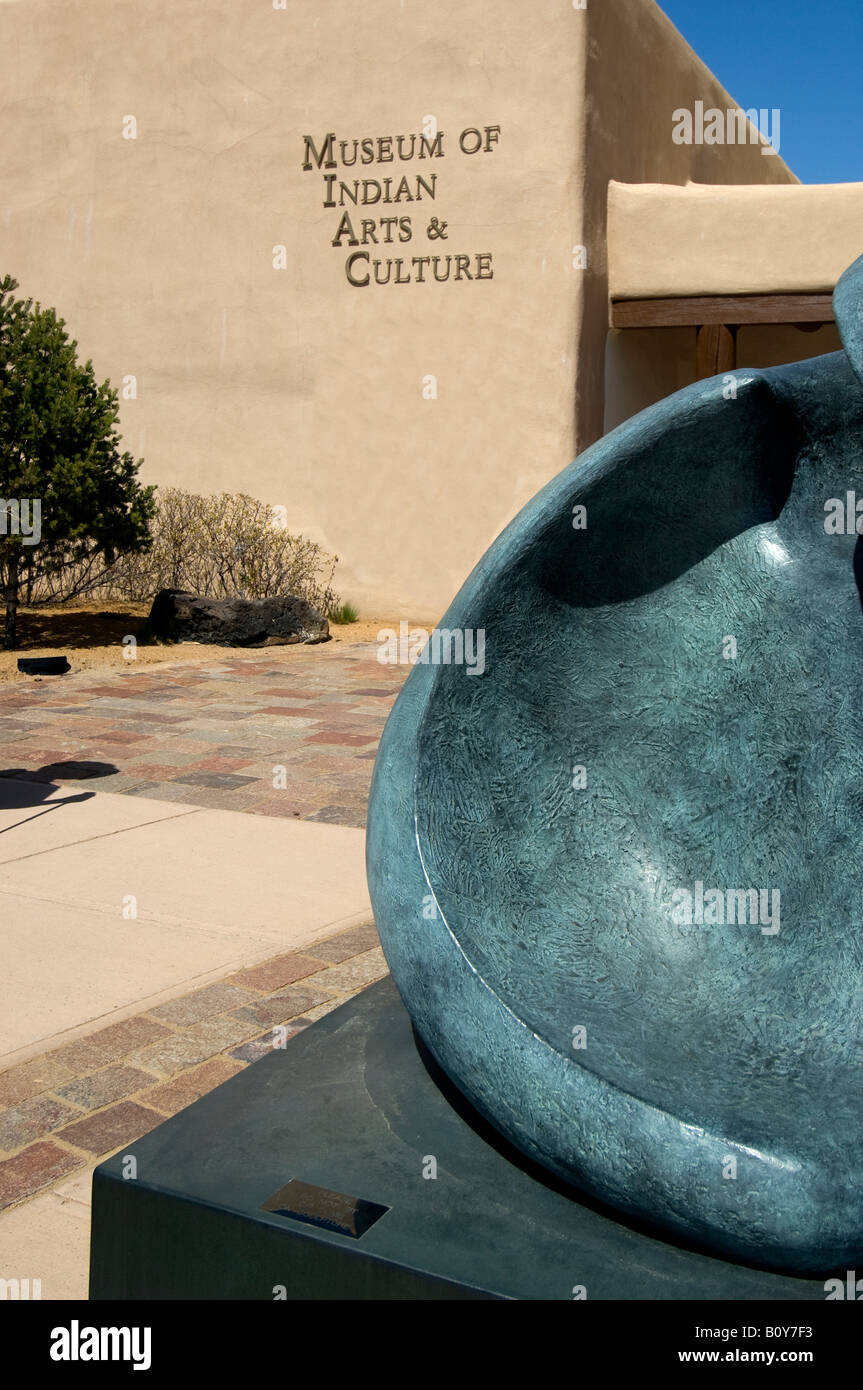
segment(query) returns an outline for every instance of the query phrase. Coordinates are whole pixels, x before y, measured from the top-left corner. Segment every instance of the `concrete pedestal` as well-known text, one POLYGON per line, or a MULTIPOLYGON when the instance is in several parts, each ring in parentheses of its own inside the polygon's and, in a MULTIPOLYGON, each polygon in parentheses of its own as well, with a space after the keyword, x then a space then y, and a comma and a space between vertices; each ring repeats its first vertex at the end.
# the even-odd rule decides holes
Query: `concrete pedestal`
POLYGON ((793 1278, 740 1266, 677 1246, 618 1221, 521 1157, 463 1103, 419 1047, 397 992, 389 978, 374 986, 97 1168, 94 1174, 90 1296, 95 1299, 524 1299, 533 1300, 824 1299, 824 1281, 793 1278), (136 1160, 137 1177, 124 1178, 130 1155, 136 1160))

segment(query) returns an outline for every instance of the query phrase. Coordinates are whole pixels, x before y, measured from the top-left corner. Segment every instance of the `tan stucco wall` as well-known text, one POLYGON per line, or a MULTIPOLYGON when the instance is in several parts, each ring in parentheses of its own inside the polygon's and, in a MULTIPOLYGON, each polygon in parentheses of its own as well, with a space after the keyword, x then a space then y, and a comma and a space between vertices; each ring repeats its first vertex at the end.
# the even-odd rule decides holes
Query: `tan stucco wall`
MULTIPOLYGON (((751 148, 681 147, 671 143, 671 111, 697 98, 726 101, 722 90, 651 0, 605 0, 582 11, 562 0, 441 0, 431 7, 401 0, 322 0, 278 10, 261 0, 151 0, 133 9, 101 0, 20 0, 0 5, 0 185, 0 268, 14 273, 24 292, 58 308, 101 376, 137 378, 137 399, 122 403, 126 446, 145 458, 145 478, 206 491, 242 489, 286 509, 290 523, 339 553, 338 587, 367 613, 438 614, 492 538, 534 492, 602 429, 606 320, 605 219, 607 180, 739 182, 792 179, 780 161, 751 148), (430 254, 424 231, 432 214, 448 222, 449 253, 492 253, 493 280, 351 288, 345 278, 346 247, 332 248, 341 211, 323 208, 323 171, 303 172, 303 137, 347 139, 418 133, 429 114, 445 134, 446 157, 402 168, 439 174, 436 200, 385 209, 416 217, 413 243, 392 253, 430 254), (459 131, 499 125, 500 139, 489 153, 459 154, 459 131), (588 271, 572 268, 575 245, 587 246, 588 271), (286 269, 273 269, 273 247, 286 246, 286 269), (437 400, 422 398, 426 377, 437 377, 437 400), (137 139, 122 138, 127 115, 137 119, 137 139)), ((376 165, 342 172, 347 179, 402 172, 376 165)))
POLYGON ((840 275, 863 251, 863 184, 751 187, 689 185, 683 187, 613 183, 608 188, 609 295, 613 298, 645 298, 721 294, 832 292, 840 275))
MULTIPOLYGON (((586 237, 595 253, 585 288, 584 314, 579 341, 579 370, 575 400, 578 447, 580 451, 603 433, 605 354, 608 320, 608 273, 606 237, 609 180, 682 185, 690 180, 706 184, 798 184, 779 155, 762 155, 760 145, 686 145, 673 142, 674 111, 693 108, 699 99, 709 108, 730 109, 738 105, 691 49, 661 9, 650 0, 619 0, 589 6, 589 36, 583 130, 586 164, 584 212, 586 237)), ((679 253, 678 239, 673 235, 653 254, 672 261, 679 253)), ((636 225, 630 234, 637 240, 640 234, 636 225)))

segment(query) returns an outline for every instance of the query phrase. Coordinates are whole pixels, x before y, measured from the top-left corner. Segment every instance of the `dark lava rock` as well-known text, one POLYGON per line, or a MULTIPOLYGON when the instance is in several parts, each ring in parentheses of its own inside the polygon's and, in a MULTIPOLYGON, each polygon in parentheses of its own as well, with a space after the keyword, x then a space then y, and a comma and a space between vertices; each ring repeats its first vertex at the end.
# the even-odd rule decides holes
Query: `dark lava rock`
POLYGON ((64 674, 70 670, 70 665, 65 655, 57 657, 31 658, 20 658, 17 662, 17 668, 22 674, 37 675, 49 675, 64 674))
POLYGON ((289 596, 250 600, 236 598, 214 599, 179 590, 165 589, 157 593, 141 636, 143 640, 168 641, 187 641, 247 647, 259 647, 300 643, 315 644, 330 640, 328 620, 303 599, 289 596))

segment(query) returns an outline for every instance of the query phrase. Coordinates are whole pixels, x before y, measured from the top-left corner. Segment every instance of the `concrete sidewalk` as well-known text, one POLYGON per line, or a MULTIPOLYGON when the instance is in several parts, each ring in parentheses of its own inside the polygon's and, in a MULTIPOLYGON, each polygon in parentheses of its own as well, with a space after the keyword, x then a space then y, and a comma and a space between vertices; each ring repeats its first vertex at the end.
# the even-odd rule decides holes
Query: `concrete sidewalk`
POLYGON ((289 1038, 387 971, 371 918, 364 868, 364 830, 344 826, 194 807, 72 787, 0 778, 0 1277, 7 1280, 40 1279, 42 1298, 87 1298, 90 1180, 94 1165, 249 1064, 274 1045, 274 1030, 289 1038))
POLYGON ((0 947, 4 963, 0 985, 0 1071, 100 1027, 144 1011, 203 984, 282 952, 300 949, 336 931, 370 919, 364 864, 364 831, 348 827, 199 808, 91 791, 0 778, 0 947))
POLYGON ((81 1038, 0 1073, 0 1276, 5 1288, 26 1283, 24 1297, 87 1299, 92 1171, 98 1162, 119 1149, 133 1148, 135 1140, 277 1046, 285 1047, 300 1031, 385 974, 386 966, 372 923, 312 943, 308 953, 288 952, 81 1038))

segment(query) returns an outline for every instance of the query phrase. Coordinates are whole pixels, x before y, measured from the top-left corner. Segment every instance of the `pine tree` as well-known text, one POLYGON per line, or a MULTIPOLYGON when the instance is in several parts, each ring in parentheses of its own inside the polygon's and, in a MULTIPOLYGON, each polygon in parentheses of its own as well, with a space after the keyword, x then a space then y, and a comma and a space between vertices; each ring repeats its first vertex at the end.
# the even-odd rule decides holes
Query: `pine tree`
POLYGON ((40 576, 100 555, 108 565, 120 554, 138 553, 149 547, 155 488, 140 486, 136 478, 142 462, 120 449, 118 393, 107 380, 98 386, 90 359, 82 366, 77 359, 77 345, 54 310, 13 297, 18 283, 7 274, 0 282, 0 566, 5 587, 5 648, 17 646, 17 612, 23 574, 31 585, 40 576), (31 524, 35 502, 39 504, 41 534, 36 545, 17 521, 29 502, 31 524))

